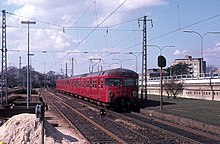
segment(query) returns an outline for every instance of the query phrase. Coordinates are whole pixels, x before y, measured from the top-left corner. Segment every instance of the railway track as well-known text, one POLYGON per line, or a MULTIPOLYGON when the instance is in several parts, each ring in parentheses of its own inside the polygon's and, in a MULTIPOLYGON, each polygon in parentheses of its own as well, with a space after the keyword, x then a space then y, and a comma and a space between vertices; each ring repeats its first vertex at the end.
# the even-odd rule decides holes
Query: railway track
MULTIPOLYGON (((68 106, 64 99, 64 101, 55 95, 47 91, 40 91, 47 97, 44 97, 45 100, 55 108, 58 112, 62 114, 62 115, 74 129, 76 129, 81 132, 87 140, 92 143, 126 143, 120 139, 116 136, 107 130, 103 128, 98 124, 94 122, 87 117, 80 113, 85 110, 85 107, 82 105, 75 103, 74 102, 75 106, 74 107, 68 106)), ((67 101, 69 100, 67 99, 66 99, 67 101)))
POLYGON ((59 94, 59 97, 58 97, 51 93, 47 92, 47 99, 50 99, 52 104, 53 102, 59 111, 63 113, 67 120, 83 134, 85 135, 86 139, 92 143, 145 143, 206 143, 219 143, 220 140, 213 138, 207 136, 201 135, 201 133, 196 134, 188 130, 180 128, 174 125, 164 123, 146 116, 140 114, 128 113, 116 113, 111 111, 107 111, 106 116, 100 116, 99 109, 90 105, 89 107, 84 101, 76 102, 76 99, 59 94))
POLYGON ((216 135, 211 134, 207 132, 202 131, 193 129, 191 128, 180 125, 174 124, 176 123, 169 122, 155 118, 152 118, 148 116, 142 114, 136 113, 124 113, 125 116, 128 117, 127 120, 133 119, 133 121, 137 121, 137 123, 142 123, 145 125, 155 127, 162 129, 167 133, 169 133, 175 137, 181 137, 185 139, 194 140, 196 144, 197 143, 220 143, 220 137, 216 135))

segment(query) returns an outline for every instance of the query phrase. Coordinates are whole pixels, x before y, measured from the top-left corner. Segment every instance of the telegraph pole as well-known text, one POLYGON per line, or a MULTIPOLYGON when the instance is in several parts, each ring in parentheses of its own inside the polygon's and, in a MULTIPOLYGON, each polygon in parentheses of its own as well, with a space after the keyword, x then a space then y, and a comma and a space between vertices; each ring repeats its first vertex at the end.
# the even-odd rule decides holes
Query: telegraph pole
POLYGON ((6 104, 8 103, 7 100, 7 91, 8 93, 7 86, 7 54, 6 39, 6 11, 4 10, 2 10, 2 50, 1 48, 2 54, 2 67, 1 82, 1 104, 5 103, 2 101, 4 101, 3 99, 4 95, 6 99, 6 104))
POLYGON ((145 99, 147 99, 147 21, 150 21, 153 28, 153 24, 152 19, 147 19, 147 16, 144 16, 143 20, 137 20, 139 21, 143 21, 143 37, 142 52, 142 74, 141 89, 141 98, 144 98, 143 94, 144 96, 145 94, 145 99))

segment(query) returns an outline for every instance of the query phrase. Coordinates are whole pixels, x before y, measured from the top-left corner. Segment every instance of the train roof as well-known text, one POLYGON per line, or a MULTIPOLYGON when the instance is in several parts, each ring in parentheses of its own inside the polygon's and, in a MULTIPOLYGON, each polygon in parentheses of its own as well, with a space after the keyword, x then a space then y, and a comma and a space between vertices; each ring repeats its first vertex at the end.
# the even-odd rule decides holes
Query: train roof
POLYGON ((137 73, 131 70, 127 69, 117 68, 119 69, 111 69, 99 72, 90 73, 86 76, 92 76, 105 75, 109 74, 122 73, 137 74, 137 73))
POLYGON ((95 72, 78 75, 72 77, 75 78, 79 78, 84 77, 97 76, 111 74, 119 73, 134 74, 139 75, 137 73, 132 70, 120 68, 116 68, 118 69, 111 69, 98 72, 95 72))
POLYGON ((109 74, 120 73, 126 73, 137 74, 137 73, 131 70, 127 69, 117 68, 119 69, 113 69, 107 70, 106 69, 105 74, 109 74))

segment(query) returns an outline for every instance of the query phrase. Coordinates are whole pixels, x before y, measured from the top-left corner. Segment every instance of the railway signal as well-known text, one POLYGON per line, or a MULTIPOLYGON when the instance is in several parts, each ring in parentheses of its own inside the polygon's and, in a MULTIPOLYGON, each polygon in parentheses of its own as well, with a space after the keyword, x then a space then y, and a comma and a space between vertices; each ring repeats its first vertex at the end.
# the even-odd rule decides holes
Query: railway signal
POLYGON ((158 55, 158 67, 166 67, 166 58, 164 56, 160 55, 159 57, 158 55))
POLYGON ((163 80, 162 69, 164 67, 166 67, 166 58, 164 56, 160 55, 159 57, 158 55, 158 67, 160 67, 160 90, 161 88, 160 93, 160 108, 162 111, 163 107, 163 96, 162 93, 163 95, 163 91, 162 78, 163 80))

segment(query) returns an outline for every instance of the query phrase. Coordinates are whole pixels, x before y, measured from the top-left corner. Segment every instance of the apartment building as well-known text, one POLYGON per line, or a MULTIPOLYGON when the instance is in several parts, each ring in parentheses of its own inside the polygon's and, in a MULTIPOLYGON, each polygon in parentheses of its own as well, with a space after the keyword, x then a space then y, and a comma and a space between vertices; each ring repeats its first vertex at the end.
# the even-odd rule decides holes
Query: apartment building
POLYGON ((175 59, 173 63, 173 65, 175 65, 181 63, 185 64, 189 64, 191 68, 191 73, 192 73, 194 77, 201 76, 203 76, 200 74, 203 74, 206 70, 206 61, 203 61, 203 58, 193 58, 192 56, 188 55, 186 55, 185 58, 181 59, 175 59), (202 70, 203 67, 203 72, 202 70), (202 65, 204 66, 201 66, 202 65))

